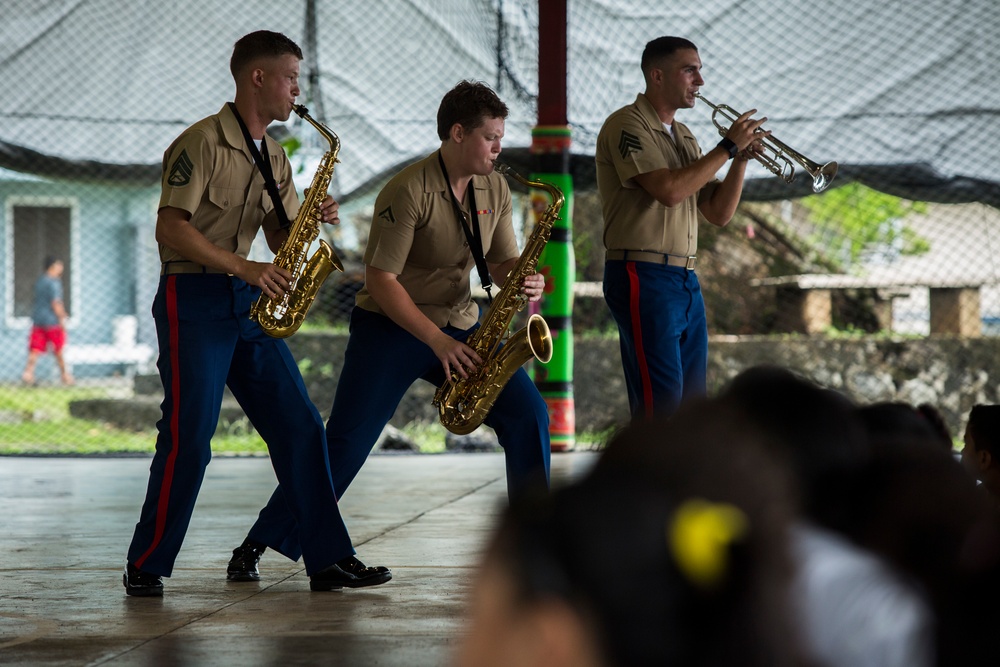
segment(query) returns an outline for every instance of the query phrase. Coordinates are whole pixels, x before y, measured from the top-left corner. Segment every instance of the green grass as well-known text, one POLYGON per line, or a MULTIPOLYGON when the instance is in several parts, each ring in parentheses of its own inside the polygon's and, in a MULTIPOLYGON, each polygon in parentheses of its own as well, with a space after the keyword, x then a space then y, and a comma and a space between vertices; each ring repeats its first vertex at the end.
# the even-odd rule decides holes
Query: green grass
MULTIPOLYGON (((127 394, 122 388, 44 386, 38 387, 0 386, 0 455, 88 455, 151 454, 154 450, 156 435, 155 425, 138 432, 120 429, 100 422, 71 417, 69 406, 72 401, 99 398, 119 398, 127 394)), ((214 455, 267 455, 267 449, 260 437, 242 420, 221 428, 211 442, 214 455)), ((444 429, 438 424, 413 424, 402 431, 416 442, 422 453, 444 452, 444 429)))
POLYGON ((103 388, 77 387, 21 387, 1 386, 0 391, 0 454, 90 454, 114 452, 138 452, 150 448, 148 437, 112 428, 98 422, 76 419, 70 416, 69 403, 74 400, 108 397, 108 390, 103 388))
POLYGON ((105 388, 71 386, 72 387, 40 387, 0 386, 0 413, 8 419, 18 417, 31 420, 51 420, 60 421, 70 418, 68 406, 71 400, 108 397, 110 391, 105 388))
POLYGON ((26 422, 15 424, 0 424, 0 455, 88 455, 118 453, 134 453, 152 451, 153 444, 149 434, 122 431, 97 422, 73 419, 53 421, 26 422))
MULTIPOLYGON (((149 425, 149 429, 137 432, 115 428, 101 422, 74 418, 70 415, 69 404, 75 400, 121 397, 125 392, 121 388, 84 386, 64 387, 58 386, 44 387, 0 386, 0 455, 92 455, 153 453, 156 435, 154 423, 149 425)), ((230 433, 220 435, 213 439, 213 451, 218 454, 252 455, 266 453, 266 446, 255 433, 248 433, 245 428, 233 428, 230 433)))
MULTIPOLYGON (((155 424, 139 432, 120 429, 101 422, 74 418, 70 415, 69 404, 75 400, 102 398, 121 398, 126 392, 122 388, 106 387, 36 387, 0 386, 0 455, 133 455, 153 454, 156 436, 155 424)), ((260 437, 241 420, 221 429, 212 440, 212 448, 215 455, 251 456, 267 454, 267 449, 260 437)), ((445 429, 438 423, 413 423, 402 429, 403 433, 416 443, 421 453, 441 453, 445 451, 445 429)), ((577 434, 578 449, 600 449, 613 432, 608 432, 577 434)))

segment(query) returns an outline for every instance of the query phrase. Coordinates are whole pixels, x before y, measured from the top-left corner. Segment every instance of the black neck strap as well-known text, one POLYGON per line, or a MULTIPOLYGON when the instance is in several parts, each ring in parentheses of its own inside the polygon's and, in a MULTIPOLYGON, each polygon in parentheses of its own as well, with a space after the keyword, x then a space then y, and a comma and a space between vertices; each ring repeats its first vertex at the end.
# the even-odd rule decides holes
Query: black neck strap
POLYGON ((270 162, 267 155, 266 140, 262 137, 260 149, 258 149, 246 125, 233 102, 229 102, 228 104, 240 127, 249 150, 264 180, 265 186, 272 200, 281 227, 285 229, 289 228, 290 224, 282 202, 279 190, 274 177, 270 162))
POLYGON ((467 222, 466 217, 452 188, 442 155, 439 150, 438 158, 452 204, 459 222, 465 234, 476 265, 482 287, 486 291, 488 302, 492 303, 491 288, 493 284, 485 258, 483 248, 481 231, 478 219, 473 184, 471 179, 468 186, 469 205, 470 209, 471 225, 467 222))

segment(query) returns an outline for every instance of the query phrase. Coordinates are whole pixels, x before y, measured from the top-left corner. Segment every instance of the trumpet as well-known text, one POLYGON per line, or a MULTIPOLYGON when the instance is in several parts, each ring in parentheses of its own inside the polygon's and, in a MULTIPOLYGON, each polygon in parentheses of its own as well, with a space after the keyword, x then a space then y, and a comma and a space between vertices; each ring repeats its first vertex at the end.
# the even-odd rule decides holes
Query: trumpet
MULTIPOLYGON (((763 153, 752 156, 771 172, 788 183, 792 183, 796 175, 793 161, 805 169, 813 179, 812 190, 816 193, 822 192, 831 184, 838 170, 838 162, 831 162, 821 165, 807 158, 773 136, 760 140, 763 147, 763 153)), ((733 123, 741 115, 728 105, 715 105, 699 93, 694 95, 713 109, 712 120, 721 135, 726 136, 733 123), (721 116, 730 125, 724 125, 717 119, 721 116)), ((757 133, 763 133, 758 127, 757 133)))

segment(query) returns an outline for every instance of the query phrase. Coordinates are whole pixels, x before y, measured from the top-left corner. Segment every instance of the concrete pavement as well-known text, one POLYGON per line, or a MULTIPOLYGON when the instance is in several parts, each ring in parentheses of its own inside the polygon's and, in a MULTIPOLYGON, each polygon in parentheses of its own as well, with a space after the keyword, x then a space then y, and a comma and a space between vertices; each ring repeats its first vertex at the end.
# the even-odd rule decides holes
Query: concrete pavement
MULTIPOLYGON (((465 600, 482 545, 506 496, 502 454, 442 454, 438 455, 373 455, 340 504, 360 557, 366 564, 390 566, 395 579, 379 587, 313 594, 302 566, 268 550, 262 559, 260 583, 230 583, 225 580, 226 562, 276 485, 267 458, 216 458, 210 465, 184 546, 162 598, 129 598, 120 583, 125 554, 144 494, 149 462, 146 458, 0 458, 0 665, 364 665, 446 665, 462 631, 465 600)), ((594 461, 594 453, 553 454, 553 481, 556 485, 581 474, 594 461)))

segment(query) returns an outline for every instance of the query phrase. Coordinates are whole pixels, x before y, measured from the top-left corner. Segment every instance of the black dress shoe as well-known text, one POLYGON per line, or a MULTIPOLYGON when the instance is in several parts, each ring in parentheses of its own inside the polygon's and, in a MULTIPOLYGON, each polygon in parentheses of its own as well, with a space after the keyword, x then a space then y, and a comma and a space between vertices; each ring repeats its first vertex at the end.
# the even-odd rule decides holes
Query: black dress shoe
POLYGON ((350 556, 310 577, 310 588, 314 591, 327 591, 339 589, 343 587, 355 588, 378 585, 391 580, 392 576, 390 571, 385 567, 367 567, 354 556, 350 556))
POLYGON ((140 570, 131 564, 127 564, 123 576, 123 583, 125 587, 127 595, 136 596, 158 597, 163 595, 163 584, 160 576, 147 573, 140 570))
POLYGON ((251 544, 247 539, 243 544, 233 550, 233 555, 227 567, 227 577, 228 581, 243 582, 259 581, 258 563, 266 548, 258 543, 251 544))

